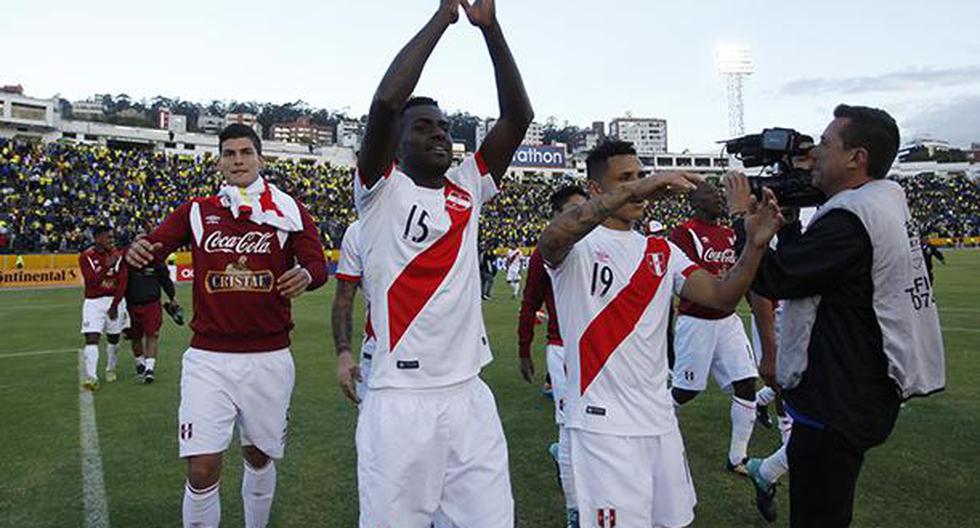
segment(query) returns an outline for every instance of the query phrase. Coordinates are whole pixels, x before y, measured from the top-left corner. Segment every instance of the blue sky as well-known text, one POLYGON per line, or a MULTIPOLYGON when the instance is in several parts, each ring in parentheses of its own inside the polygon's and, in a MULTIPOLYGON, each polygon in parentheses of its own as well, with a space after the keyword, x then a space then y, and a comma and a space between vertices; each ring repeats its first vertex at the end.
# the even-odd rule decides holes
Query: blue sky
MULTIPOLYGON (((861 0, 804 3, 783 1, 497 0, 498 16, 522 70, 539 122, 551 116, 580 125, 625 114, 667 118, 670 150, 707 150, 728 134, 724 85, 716 70, 714 53, 719 42, 751 45, 757 72, 745 84, 745 119, 747 132, 778 124, 818 135, 838 102, 883 106, 899 120, 905 138, 924 133, 963 144, 980 139, 980 2, 970 0, 925 2, 861 0)), ((300 99, 317 106, 363 113, 381 76, 398 49, 420 28, 438 5, 436 0, 281 0, 274 2, 183 0, 137 2, 104 0, 78 1, 6 0, 0 22, 0 84, 23 84, 28 95, 82 98, 95 93, 125 93, 137 98, 159 94, 201 101, 213 99, 285 102, 300 99)), ((463 19, 445 35, 430 61, 417 91, 436 97, 444 107, 487 116, 496 115, 496 98, 490 62, 479 32, 463 19)))

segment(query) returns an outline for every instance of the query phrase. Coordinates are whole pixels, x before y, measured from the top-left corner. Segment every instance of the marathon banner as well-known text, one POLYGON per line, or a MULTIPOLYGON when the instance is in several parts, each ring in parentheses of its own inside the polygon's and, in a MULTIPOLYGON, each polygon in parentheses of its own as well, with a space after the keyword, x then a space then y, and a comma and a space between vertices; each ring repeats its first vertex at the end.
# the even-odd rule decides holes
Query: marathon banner
POLYGON ((63 268, 35 269, 31 270, 23 269, 4 270, 0 271, 0 289, 29 288, 64 286, 82 286, 82 276, 79 268, 63 268))
POLYGON ((511 167, 566 168, 566 155, 565 148, 561 146, 539 145, 521 145, 516 151, 512 160, 511 167))

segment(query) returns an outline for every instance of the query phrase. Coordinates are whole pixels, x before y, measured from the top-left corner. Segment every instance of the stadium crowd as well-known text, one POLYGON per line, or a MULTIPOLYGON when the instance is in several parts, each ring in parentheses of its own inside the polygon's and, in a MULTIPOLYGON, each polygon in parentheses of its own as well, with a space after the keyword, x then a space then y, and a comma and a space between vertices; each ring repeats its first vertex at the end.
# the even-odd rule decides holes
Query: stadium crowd
MULTIPOLYGON (((128 240, 137 230, 154 227, 179 204, 191 197, 213 195, 221 184, 211 156, 190 157, 137 150, 117 150, 101 146, 61 143, 39 143, 0 139, 0 253, 76 252, 91 244, 93 227, 102 223, 116 227, 120 240, 128 240)), ((325 247, 337 249, 346 226, 354 220, 351 168, 278 159, 267 164, 264 176, 288 193, 300 197, 318 223, 325 247)), ((945 177, 928 174, 902 180, 914 215, 924 235, 947 237, 980 236, 980 185, 964 176, 945 177)), ((550 216, 548 196, 571 179, 534 180, 508 181, 499 197, 487 206, 481 218, 481 237, 491 249, 534 245, 550 216)), ((646 216, 670 228, 691 215, 685 198, 651 203, 646 216)))

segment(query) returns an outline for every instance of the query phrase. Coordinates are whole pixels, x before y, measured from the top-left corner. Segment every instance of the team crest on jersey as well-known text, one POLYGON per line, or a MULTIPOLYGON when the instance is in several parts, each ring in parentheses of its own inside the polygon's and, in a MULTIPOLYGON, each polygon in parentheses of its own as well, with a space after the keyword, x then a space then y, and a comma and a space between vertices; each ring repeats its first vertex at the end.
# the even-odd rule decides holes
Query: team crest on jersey
POLYGON ((600 528, 615 528, 616 524, 616 510, 612 508, 597 509, 597 526, 600 528))
POLYGON ((601 263, 608 263, 612 260, 609 254, 598 249, 595 253, 596 260, 601 263))
POLYGON ((652 253, 648 255, 649 260, 649 264, 652 270, 657 277, 663 277, 666 272, 667 260, 663 252, 658 252, 656 253, 652 253))
POLYGON ((208 270, 205 281, 205 286, 208 293, 249 292, 267 293, 272 291, 274 280, 272 270, 250 270, 247 265, 247 257, 242 256, 235 262, 229 263, 223 271, 208 270))
POLYGON ((450 190, 446 195, 446 205, 447 207, 456 211, 464 211, 469 209, 472 207, 472 203, 469 197, 465 194, 455 190, 450 190))

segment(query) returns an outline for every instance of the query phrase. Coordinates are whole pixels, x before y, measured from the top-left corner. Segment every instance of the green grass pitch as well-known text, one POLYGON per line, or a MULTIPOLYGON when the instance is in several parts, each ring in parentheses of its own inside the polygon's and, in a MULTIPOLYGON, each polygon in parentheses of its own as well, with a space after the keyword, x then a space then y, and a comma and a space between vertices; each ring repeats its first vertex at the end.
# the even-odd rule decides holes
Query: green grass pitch
MULTIPOLYGON (((976 251, 946 252, 948 264, 937 268, 937 290, 946 347, 948 384, 945 393, 908 403, 889 442, 869 452, 859 484, 854 526, 865 527, 980 527, 980 254, 976 251)), ((81 290, 0 291, 0 527, 76 527, 84 524, 80 452, 78 360, 81 290)), ((279 484, 271 525, 283 527, 354 527, 357 519, 354 436, 356 411, 343 397, 334 380, 335 355, 329 337, 329 311, 334 281, 325 288, 295 302, 293 346, 297 372, 287 453, 279 468, 279 484)), ((165 321, 155 385, 137 385, 128 345, 123 344, 120 381, 103 385, 94 398, 109 516, 112 526, 149 528, 179 526, 185 464, 177 459, 177 413, 181 354, 190 340, 188 330, 165 321)), ((519 527, 563 527, 563 502, 546 446, 556 438, 551 401, 541 396, 539 384, 527 385, 519 377, 515 350, 518 302, 511 299, 499 275, 493 301, 485 304, 485 315, 496 359, 482 374, 494 391, 509 444, 511 472, 519 527)), ((768 527, 755 511, 751 484, 722 471, 729 436, 728 399, 713 386, 681 413, 681 425, 699 498, 694 527, 768 527)), ((241 526, 240 459, 233 450, 226 457, 222 489, 223 525, 241 526)), ((765 455, 778 445, 778 433, 757 427, 749 453, 765 455)), ((780 485, 780 527, 788 524, 787 484, 780 485)), ((536 364, 540 373, 544 370, 542 331, 539 326, 536 364)), ((180 300, 189 307, 189 287, 179 288, 180 300)))

